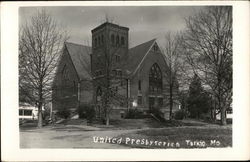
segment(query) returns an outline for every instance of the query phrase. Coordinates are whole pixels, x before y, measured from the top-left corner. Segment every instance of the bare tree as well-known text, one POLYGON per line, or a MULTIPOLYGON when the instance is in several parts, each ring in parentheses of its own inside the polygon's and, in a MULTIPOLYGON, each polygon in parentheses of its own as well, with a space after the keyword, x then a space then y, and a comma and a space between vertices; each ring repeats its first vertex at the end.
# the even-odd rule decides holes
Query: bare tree
POLYGON ((207 7, 206 10, 200 12, 194 16, 189 17, 186 21, 187 26, 187 30, 183 38, 184 39, 183 48, 185 48, 186 52, 187 59, 193 70, 201 79, 205 85, 209 86, 212 96, 216 100, 216 104, 218 109, 221 114, 221 124, 224 125, 226 124, 226 109, 230 107, 232 95, 232 7, 226 6, 218 6, 214 7, 207 7))
POLYGON ((94 79, 98 85, 102 88, 103 92, 101 97, 102 107, 103 105, 104 114, 106 125, 109 125, 110 118, 110 114, 112 111, 113 106, 114 106, 118 105, 122 103, 126 103, 127 104, 129 99, 125 96, 121 94, 119 94, 118 89, 119 87, 121 91, 122 90, 125 90, 126 86, 121 86, 121 82, 126 82, 126 76, 122 74, 122 71, 118 71, 115 69, 120 68, 118 69, 122 68, 121 61, 116 60, 115 56, 119 53, 120 49, 119 44, 118 47, 112 50, 113 49, 105 49, 104 52, 104 58, 101 62, 104 66, 104 74, 101 76, 102 78, 98 80, 94 79))
MULTIPOLYGON (((79 58, 79 60, 84 64, 82 65, 86 65, 85 69, 90 73, 88 73, 91 78, 90 80, 84 80, 84 81, 101 88, 102 92, 99 103, 101 103, 103 116, 105 121, 105 125, 109 125, 110 121, 110 114, 112 111, 114 106, 123 105, 128 105, 129 100, 126 95, 119 93, 119 91, 127 90, 126 89, 126 84, 127 79, 125 75, 123 74, 122 73, 122 69, 124 65, 125 67, 124 61, 120 60, 117 60, 116 55, 120 53, 121 48, 121 44, 116 44, 115 48, 111 48, 105 45, 103 50, 103 54, 101 58, 99 59, 102 59, 94 63, 96 67, 102 67, 102 72, 98 71, 98 75, 92 68, 91 70, 91 64, 87 64, 85 62, 84 58, 79 58), (119 71, 116 70, 119 69, 119 71)), ((86 52, 88 55, 92 55, 91 51, 86 49, 85 53, 86 52)), ((90 44, 89 41, 85 41, 85 44, 90 44)), ((83 88, 87 90, 88 87, 83 88)), ((110 43, 108 42, 102 42, 105 43, 110 43)))
POLYGON ((63 43, 68 37, 65 31, 60 30, 58 23, 44 10, 38 11, 35 15, 31 17, 30 22, 26 22, 26 24, 20 28, 19 47, 19 85, 21 92, 27 92, 21 95, 27 95, 31 102, 35 103, 38 107, 38 127, 42 127, 42 107, 45 102, 51 98, 51 87, 54 75, 58 57, 59 57, 63 43))
POLYGON ((165 73, 167 75, 166 79, 167 78, 169 95, 170 115, 170 121, 172 117, 173 102, 177 99, 176 98, 178 91, 178 87, 179 87, 177 79, 181 77, 178 75, 180 75, 182 63, 183 62, 181 58, 182 52, 180 46, 180 42, 181 40, 177 34, 175 35, 174 35, 170 32, 166 34, 165 39, 166 42, 164 47, 163 50, 163 51, 165 55, 167 66, 165 73))

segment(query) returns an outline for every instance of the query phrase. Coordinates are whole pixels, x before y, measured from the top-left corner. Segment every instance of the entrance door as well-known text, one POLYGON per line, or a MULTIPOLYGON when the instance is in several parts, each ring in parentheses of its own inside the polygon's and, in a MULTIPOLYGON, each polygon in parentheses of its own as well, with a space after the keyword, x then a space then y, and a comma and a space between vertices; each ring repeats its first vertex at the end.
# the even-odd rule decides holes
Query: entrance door
POLYGON ((149 110, 152 110, 154 108, 155 102, 155 98, 153 97, 149 97, 149 110))

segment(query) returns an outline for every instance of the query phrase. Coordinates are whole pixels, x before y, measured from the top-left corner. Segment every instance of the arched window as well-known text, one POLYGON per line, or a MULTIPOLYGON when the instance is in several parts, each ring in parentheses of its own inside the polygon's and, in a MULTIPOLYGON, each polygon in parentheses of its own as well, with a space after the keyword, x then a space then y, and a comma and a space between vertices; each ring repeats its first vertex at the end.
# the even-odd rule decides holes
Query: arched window
POLYGON ((122 35, 121 40, 121 45, 124 45, 125 43, 124 37, 122 35))
POLYGON ((115 37, 112 33, 111 38, 111 44, 115 44, 115 37))
POLYGON ((120 41, 119 43, 120 39, 118 34, 116 37, 116 44, 119 45, 120 41))
POLYGON ((104 37, 105 36, 101 35, 101 43, 104 44, 104 37))
POLYGON ((64 65, 62 72, 62 80, 64 85, 68 85, 70 78, 69 80, 70 76, 69 78, 69 73, 68 69, 66 65, 64 65))
POLYGON ((99 102, 101 101, 102 91, 100 87, 98 87, 96 93, 96 101, 99 102))
POLYGON ((159 66, 157 66, 159 65, 155 63, 155 65, 154 63, 150 69, 149 76, 149 92, 157 93, 161 93, 162 91, 162 74, 159 66))

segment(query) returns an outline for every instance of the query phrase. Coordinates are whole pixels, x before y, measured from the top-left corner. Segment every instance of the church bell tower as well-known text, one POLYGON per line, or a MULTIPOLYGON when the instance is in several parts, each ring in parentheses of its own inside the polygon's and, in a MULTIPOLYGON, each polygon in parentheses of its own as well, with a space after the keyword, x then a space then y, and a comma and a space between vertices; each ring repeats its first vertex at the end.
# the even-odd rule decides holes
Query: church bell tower
POLYGON ((116 24, 105 22, 91 31, 92 33, 92 48, 91 65, 92 73, 95 79, 101 78, 101 77, 105 75, 107 71, 106 68, 108 64, 112 64, 112 67, 115 68, 119 66, 123 60, 127 59, 128 53, 128 34, 129 28, 120 26, 116 24))

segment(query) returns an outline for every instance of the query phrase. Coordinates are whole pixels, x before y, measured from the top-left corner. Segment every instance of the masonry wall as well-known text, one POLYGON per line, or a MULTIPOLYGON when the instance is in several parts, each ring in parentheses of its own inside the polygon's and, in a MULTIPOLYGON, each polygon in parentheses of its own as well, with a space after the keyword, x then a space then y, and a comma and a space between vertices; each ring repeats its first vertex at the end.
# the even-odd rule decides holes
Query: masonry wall
POLYGON ((63 54, 57 68, 57 71, 53 85, 52 102, 53 110, 59 110, 65 108, 69 109, 73 109, 76 108, 77 104, 77 85, 79 80, 77 74, 70 57, 65 47, 63 53, 63 54), (63 68, 65 68, 66 66, 68 73, 68 80, 65 82, 64 83, 63 72, 63 68))
MULTIPOLYGON (((142 104, 137 106, 138 109, 147 110, 149 110, 149 96, 152 95, 158 97, 163 97, 163 105, 160 109, 165 113, 169 113, 169 89, 168 80, 167 82, 168 77, 165 72, 167 67, 167 66, 162 55, 159 51, 157 52, 152 49, 154 48, 152 48, 147 55, 136 73, 132 79, 131 77, 131 89, 130 93, 132 98, 137 101, 138 97, 138 96, 142 96, 142 104), (156 94, 150 94, 149 91, 149 76, 150 68, 154 65, 152 64, 157 63, 161 70, 163 78, 162 82, 163 84, 163 90, 162 95, 156 94), (141 91, 139 91, 138 84, 139 79, 141 82, 141 91)), ((178 110, 178 106, 174 105, 173 111, 176 111, 176 107, 178 110)), ((166 115, 167 119, 168 115, 166 115)))

